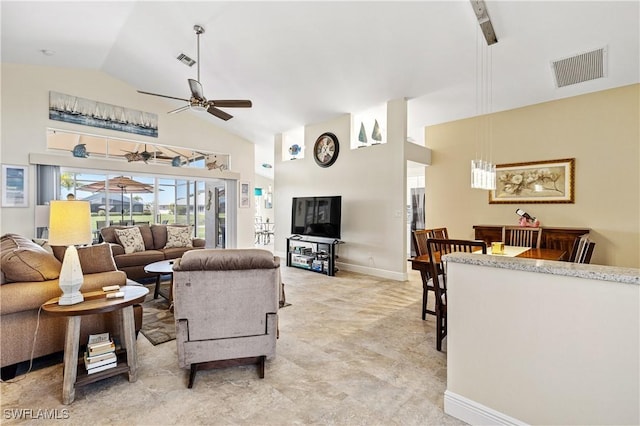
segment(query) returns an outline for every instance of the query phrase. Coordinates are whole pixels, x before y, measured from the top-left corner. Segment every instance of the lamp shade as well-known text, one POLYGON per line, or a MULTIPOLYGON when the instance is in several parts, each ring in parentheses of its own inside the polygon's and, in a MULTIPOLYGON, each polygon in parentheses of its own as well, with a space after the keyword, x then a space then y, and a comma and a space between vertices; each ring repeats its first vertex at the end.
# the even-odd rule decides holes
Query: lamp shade
POLYGON ((254 188, 254 196, 262 196, 262 188, 254 188))
POLYGON ((49 244, 53 246, 67 246, 92 243, 93 238, 91 229, 90 208, 90 203, 87 201, 61 201, 50 201, 49 229, 49 244))

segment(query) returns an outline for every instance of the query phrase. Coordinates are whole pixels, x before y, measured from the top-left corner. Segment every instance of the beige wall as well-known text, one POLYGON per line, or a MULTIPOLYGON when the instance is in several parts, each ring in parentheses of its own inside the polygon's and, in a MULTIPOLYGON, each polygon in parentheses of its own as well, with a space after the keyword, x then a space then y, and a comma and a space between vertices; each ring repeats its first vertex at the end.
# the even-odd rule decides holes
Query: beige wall
MULTIPOLYGON (((231 171, 238 173, 241 180, 254 181, 254 144, 196 116, 194 112, 185 112, 175 115, 167 115, 167 111, 176 107, 175 103, 170 104, 159 98, 138 94, 134 88, 101 72, 89 70, 20 65, 3 63, 1 87, 1 162, 5 164, 29 165, 29 153, 46 154, 46 131, 48 127, 161 144, 186 147, 231 154, 231 171), (48 113, 49 90, 107 103, 159 114, 159 137, 155 138, 49 120, 48 113)), ((1 208, 0 233, 12 232, 31 237, 34 231, 35 166, 30 166, 29 208, 1 208)), ((253 222, 253 209, 238 209, 237 247, 252 246, 254 237, 253 222)), ((131 172, 143 173, 146 169, 143 163, 118 163, 130 168, 131 172)), ((82 164, 89 169, 99 163, 87 158, 82 164)), ((166 167, 167 175, 171 175, 173 167, 166 167)), ((158 165, 151 173, 158 174, 158 165)), ((212 176, 217 178, 216 171, 212 171, 212 176)))
POLYGON ((592 263, 619 266, 640 267, 640 84, 628 86, 492 114, 493 136, 492 140, 493 162, 498 164, 569 158, 576 158, 576 191, 574 204, 525 204, 489 205, 487 192, 470 188, 470 161, 476 156, 476 141, 477 117, 428 127, 425 131, 427 146, 432 149, 432 166, 426 168, 426 227, 447 226, 452 237, 473 238, 473 224, 516 224, 515 208, 521 207, 540 219, 543 226, 588 227, 596 244, 592 263))

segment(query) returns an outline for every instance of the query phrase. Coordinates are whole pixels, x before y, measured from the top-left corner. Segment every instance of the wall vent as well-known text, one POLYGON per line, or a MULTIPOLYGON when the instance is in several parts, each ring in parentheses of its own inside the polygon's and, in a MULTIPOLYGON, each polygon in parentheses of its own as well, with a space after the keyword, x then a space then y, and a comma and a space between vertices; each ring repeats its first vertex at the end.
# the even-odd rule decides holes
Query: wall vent
POLYGON ((179 61, 186 65, 190 67, 194 65, 197 62, 186 55, 182 53, 176 58, 179 60, 179 61))
POLYGON ((552 62, 552 67, 554 72, 556 87, 563 87, 579 83, 604 77, 606 76, 606 68, 607 48, 603 47, 598 49, 555 61, 552 62))

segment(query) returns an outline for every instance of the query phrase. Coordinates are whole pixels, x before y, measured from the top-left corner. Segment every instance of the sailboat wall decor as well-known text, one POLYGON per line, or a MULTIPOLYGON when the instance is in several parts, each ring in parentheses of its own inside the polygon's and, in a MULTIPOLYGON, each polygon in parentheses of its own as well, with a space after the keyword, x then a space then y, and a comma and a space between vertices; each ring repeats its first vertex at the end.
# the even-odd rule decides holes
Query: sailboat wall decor
POLYGON ((382 137, 377 119, 376 118, 371 137, 375 142, 371 144, 380 144, 382 140, 382 137))
POLYGON ((362 143, 364 145, 360 145, 359 148, 367 145, 367 138, 365 129, 364 124, 365 123, 361 122, 361 125, 358 138, 358 141, 362 143))
POLYGON ((50 91, 49 102, 49 119, 59 121, 119 131, 158 138, 158 118, 157 114, 140 111, 90 100, 82 98, 50 91))
POLYGON ((362 111, 351 114, 351 132, 350 145, 351 149, 370 147, 374 145, 387 144, 387 103, 382 103, 362 111))

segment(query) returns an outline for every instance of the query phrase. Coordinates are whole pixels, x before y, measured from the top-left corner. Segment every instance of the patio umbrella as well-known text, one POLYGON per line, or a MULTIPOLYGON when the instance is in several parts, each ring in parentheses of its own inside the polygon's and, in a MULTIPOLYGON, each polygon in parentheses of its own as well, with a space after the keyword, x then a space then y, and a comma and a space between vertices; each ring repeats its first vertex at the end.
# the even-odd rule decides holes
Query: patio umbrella
POLYGON ((124 193, 153 193, 155 189, 153 185, 143 183, 124 176, 118 176, 105 181, 94 182, 77 188, 79 190, 91 192, 104 192, 108 187, 109 190, 120 189, 121 195, 121 220, 124 221, 124 193))

